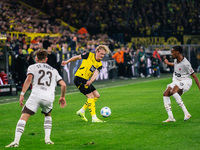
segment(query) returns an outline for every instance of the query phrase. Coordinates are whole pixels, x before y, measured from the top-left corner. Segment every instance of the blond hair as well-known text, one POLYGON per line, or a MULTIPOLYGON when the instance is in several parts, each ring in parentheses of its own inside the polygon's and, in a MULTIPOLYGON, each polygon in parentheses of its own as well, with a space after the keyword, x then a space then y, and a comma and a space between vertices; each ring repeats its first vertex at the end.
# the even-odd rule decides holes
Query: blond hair
POLYGON ((95 52, 102 50, 101 49, 105 50, 105 51, 108 55, 110 52, 110 48, 109 50, 108 46, 104 45, 98 45, 100 46, 96 47, 95 52))

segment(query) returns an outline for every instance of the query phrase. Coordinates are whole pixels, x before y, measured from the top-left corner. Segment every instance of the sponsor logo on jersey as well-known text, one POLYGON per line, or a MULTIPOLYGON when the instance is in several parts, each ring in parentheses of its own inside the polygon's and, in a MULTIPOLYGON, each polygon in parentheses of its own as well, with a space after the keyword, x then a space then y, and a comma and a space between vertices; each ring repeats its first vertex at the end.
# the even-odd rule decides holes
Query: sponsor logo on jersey
POLYGON ((91 72, 94 72, 96 70, 95 66, 92 65, 90 69, 91 72))
POLYGON ((181 77, 181 74, 175 72, 175 76, 180 77, 181 77))

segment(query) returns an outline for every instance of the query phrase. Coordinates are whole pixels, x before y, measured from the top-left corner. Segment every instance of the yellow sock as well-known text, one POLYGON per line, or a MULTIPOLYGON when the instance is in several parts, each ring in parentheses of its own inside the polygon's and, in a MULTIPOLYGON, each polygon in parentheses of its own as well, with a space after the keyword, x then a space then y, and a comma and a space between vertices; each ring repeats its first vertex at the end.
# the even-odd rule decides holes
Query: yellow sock
POLYGON ((88 108, 88 99, 84 105, 83 105, 82 109, 85 110, 88 108))
POLYGON ((90 111, 91 115, 91 116, 96 115, 96 112, 95 103, 94 99, 90 98, 86 101, 88 102, 88 107, 90 111))
POLYGON ((99 99, 97 97, 94 97, 94 102, 95 102, 99 99))

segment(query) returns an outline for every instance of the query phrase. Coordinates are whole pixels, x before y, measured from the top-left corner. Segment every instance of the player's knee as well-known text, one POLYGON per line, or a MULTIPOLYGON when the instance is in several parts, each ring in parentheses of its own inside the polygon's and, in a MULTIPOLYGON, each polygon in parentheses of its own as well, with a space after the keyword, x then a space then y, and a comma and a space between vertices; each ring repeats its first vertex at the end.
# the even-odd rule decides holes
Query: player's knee
POLYGON ((171 93, 172 95, 176 93, 178 93, 174 90, 172 90, 171 93))
POLYGON ((50 116, 51 116, 51 113, 44 113, 44 115, 45 117, 50 116))
POLYGON ((100 98, 100 94, 98 94, 94 97, 99 98, 100 98))
POLYGON ((169 96, 169 92, 168 91, 164 91, 163 96, 169 96))

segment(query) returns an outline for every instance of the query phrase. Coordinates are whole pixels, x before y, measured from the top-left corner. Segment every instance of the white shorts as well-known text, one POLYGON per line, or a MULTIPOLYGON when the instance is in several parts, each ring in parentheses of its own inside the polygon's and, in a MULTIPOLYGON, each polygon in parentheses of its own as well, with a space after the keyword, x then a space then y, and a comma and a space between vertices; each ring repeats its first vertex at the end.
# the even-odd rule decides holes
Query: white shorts
POLYGON ((173 89, 176 84, 179 88, 180 89, 182 89, 184 94, 186 92, 191 88, 192 84, 192 79, 188 79, 190 80, 175 81, 174 81, 170 84, 167 85, 167 87, 171 87, 173 89))
POLYGON ((27 108, 36 113, 39 107, 41 107, 43 113, 48 113, 52 110, 53 106, 53 103, 49 101, 39 98, 30 96, 27 101, 25 105, 27 108))

